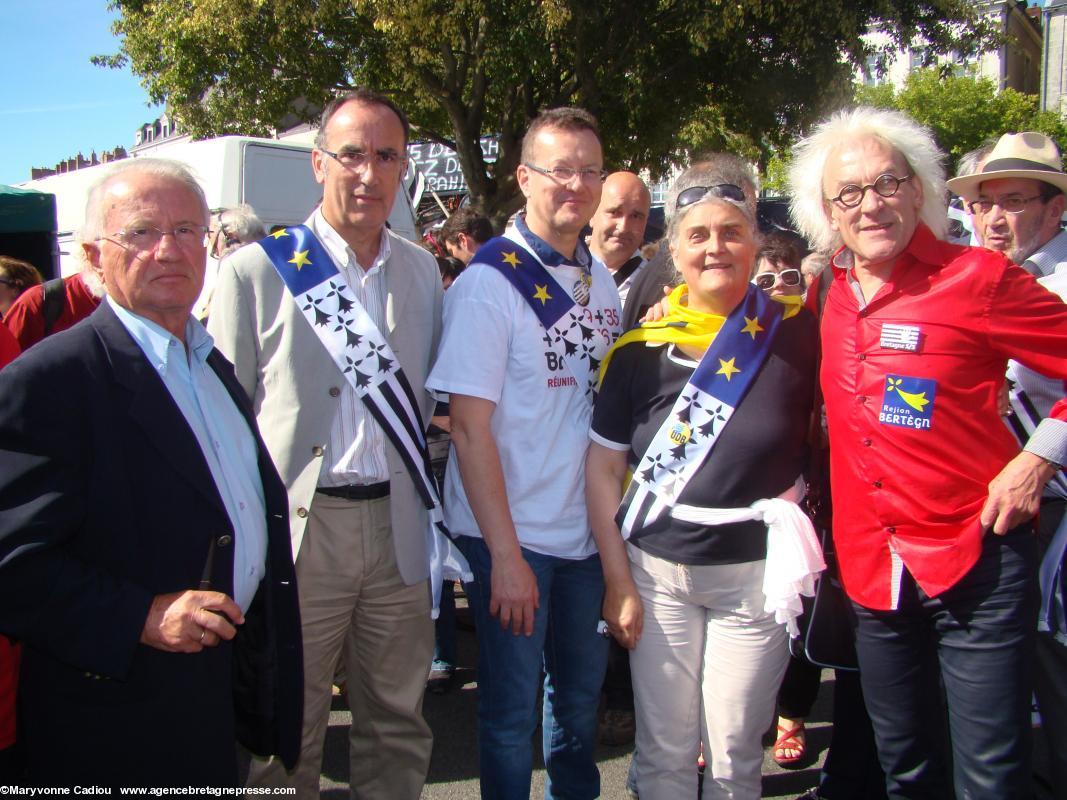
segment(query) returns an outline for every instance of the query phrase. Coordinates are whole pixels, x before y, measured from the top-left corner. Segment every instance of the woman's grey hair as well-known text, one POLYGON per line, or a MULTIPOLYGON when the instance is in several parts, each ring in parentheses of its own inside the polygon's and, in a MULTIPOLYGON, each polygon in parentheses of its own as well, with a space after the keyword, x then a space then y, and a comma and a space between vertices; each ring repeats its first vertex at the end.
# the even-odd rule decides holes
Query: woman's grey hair
POLYGON ((218 213, 218 221, 225 235, 229 238, 235 238, 243 245, 263 239, 267 234, 263 224, 251 205, 247 204, 241 204, 218 213))
POLYGON ((669 191, 666 207, 668 222, 665 238, 670 242, 674 241, 679 225, 691 209, 702 203, 711 201, 725 203, 739 210, 751 226, 754 236, 758 232, 756 212, 757 182, 751 166, 739 156, 726 153, 713 153, 692 164, 676 178, 669 191), (677 205, 679 195, 687 189, 694 187, 713 187, 721 184, 731 184, 742 189, 745 196, 745 203, 709 195, 695 203, 686 206, 679 212, 677 205))
POLYGON ((919 218, 942 240, 947 233, 947 217, 944 157, 930 131, 901 112, 862 106, 835 113, 816 127, 813 133, 794 146, 788 181, 791 198, 791 216, 799 231, 807 238, 814 249, 832 251, 841 246, 840 236, 831 226, 823 182, 827 160, 833 151, 843 144, 867 138, 880 139, 904 158, 911 173, 922 187, 923 201, 919 218))
POLYGON ((203 209, 203 219, 205 226, 209 219, 209 209, 203 189, 191 171, 181 162, 166 159, 152 158, 135 158, 121 161, 116 165, 108 170, 89 187, 83 224, 78 233, 78 238, 81 243, 91 243, 105 233, 103 229, 106 212, 102 202, 103 195, 109 185, 121 177, 135 173, 151 175, 170 179, 183 184, 193 192, 203 209))

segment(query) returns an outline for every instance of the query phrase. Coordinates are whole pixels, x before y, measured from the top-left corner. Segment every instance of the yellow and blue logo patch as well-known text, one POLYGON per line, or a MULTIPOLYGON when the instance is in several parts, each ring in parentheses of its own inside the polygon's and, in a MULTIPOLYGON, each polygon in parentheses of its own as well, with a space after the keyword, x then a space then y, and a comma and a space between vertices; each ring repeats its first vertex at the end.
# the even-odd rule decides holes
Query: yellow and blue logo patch
POLYGON ((936 381, 928 379, 907 376, 887 375, 884 389, 882 406, 879 415, 879 423, 922 430, 931 429, 936 389, 936 381))

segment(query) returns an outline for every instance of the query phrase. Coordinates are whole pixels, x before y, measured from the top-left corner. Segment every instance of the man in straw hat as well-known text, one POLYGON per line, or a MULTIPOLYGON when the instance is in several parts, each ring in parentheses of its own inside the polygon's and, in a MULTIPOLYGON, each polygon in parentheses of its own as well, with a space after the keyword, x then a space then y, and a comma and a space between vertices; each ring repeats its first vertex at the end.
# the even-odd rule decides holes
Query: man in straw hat
MULTIPOLYGON (((948 181, 948 186, 967 201, 979 234, 987 248, 1005 252, 1018 264, 1037 276, 1040 284, 1067 298, 1067 232, 1061 231, 1067 177, 1062 170, 1060 152, 1051 139, 1037 132, 1003 135, 972 175, 948 181)), ((1038 639, 1035 685, 1055 785, 1067 786, 1067 753, 1061 745, 1067 735, 1067 649, 1057 638, 1066 637, 1061 568, 1067 543, 1067 525, 1064 511, 1067 504, 1067 474, 1062 469, 1046 484, 1040 507, 1039 540, 1044 556, 1041 574, 1042 601, 1038 639)), ((1022 443, 1034 433, 1063 391, 1062 382, 1041 375, 1013 360, 1009 364, 1007 373, 1011 411, 1005 420, 1022 443)), ((1067 424, 1058 431, 1059 450, 1067 449, 1067 424)))
POLYGON ((899 112, 861 107, 833 115, 795 146, 790 176, 793 217, 816 247, 837 250, 831 260, 833 279, 822 316, 822 381, 831 449, 831 480, 835 503, 833 529, 842 579, 856 615, 856 644, 863 690, 890 798, 927 798, 958 797, 1030 798, 1029 703, 1035 628, 1037 547, 1031 532, 1044 485, 1058 472, 1066 454, 1046 452, 1040 445, 1046 431, 1067 428, 1067 401, 1061 397, 1023 451, 998 419, 997 396, 1009 357, 1067 380, 1067 307, 999 253, 947 244, 942 157, 929 131, 899 112), (942 691, 947 699, 951 760, 943 740, 942 691))
POLYGON ((982 242, 988 249, 1003 252, 1017 264, 1037 277, 1050 276, 1061 262, 1067 262, 1067 233, 1061 232, 1061 218, 1064 212, 1067 175, 1063 172, 1060 152, 1052 140, 1039 132, 1003 135, 975 173, 949 180, 946 185, 967 203, 982 242))

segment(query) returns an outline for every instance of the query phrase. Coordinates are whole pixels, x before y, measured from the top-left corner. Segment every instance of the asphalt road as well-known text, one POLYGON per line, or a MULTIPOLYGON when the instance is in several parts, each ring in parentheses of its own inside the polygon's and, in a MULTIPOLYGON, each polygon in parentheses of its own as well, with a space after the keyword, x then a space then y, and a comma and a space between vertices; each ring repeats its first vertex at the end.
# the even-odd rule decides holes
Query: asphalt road
MULTIPOLYGON (((454 689, 445 695, 426 694, 424 713, 434 733, 434 745, 428 777, 422 796, 423 800, 475 800, 479 797, 476 734, 477 677, 476 672, 476 645, 474 632, 462 629, 457 631, 459 664, 454 689)), ((808 752, 814 757, 802 769, 787 771, 778 767, 770 757, 771 733, 765 737, 763 797, 791 800, 817 783, 818 773, 830 736, 829 726, 832 692, 832 671, 824 671, 824 681, 808 727, 808 752)), ((325 747, 324 768, 320 784, 322 796, 331 800, 348 800, 347 731, 351 716, 339 695, 334 700, 325 747)), ((602 797, 608 800, 626 800, 625 782, 632 748, 600 746, 597 753, 602 785, 602 797)), ((544 768, 538 756, 534 771, 532 798, 542 798, 544 768)), ((460 601, 459 615, 462 621, 465 612, 460 601)))

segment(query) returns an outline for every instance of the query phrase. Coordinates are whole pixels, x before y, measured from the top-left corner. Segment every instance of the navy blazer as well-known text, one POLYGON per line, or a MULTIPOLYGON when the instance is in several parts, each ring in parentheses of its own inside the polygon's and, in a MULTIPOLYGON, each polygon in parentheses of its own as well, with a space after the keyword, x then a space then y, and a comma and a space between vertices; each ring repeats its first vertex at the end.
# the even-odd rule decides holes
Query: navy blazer
POLYGON ((52 785, 236 785, 235 739, 259 755, 278 754, 290 768, 299 754, 302 710, 302 651, 296 583, 289 538, 286 492, 262 442, 249 404, 225 358, 215 349, 208 359, 255 436, 267 512, 268 545, 266 574, 235 640, 195 654, 167 653, 138 643, 154 595, 198 588, 210 558, 212 588, 232 595, 233 529, 196 438, 159 376, 106 302, 90 318, 41 342, 0 372, 0 631, 24 642, 19 695, 19 733, 34 781, 52 785))

